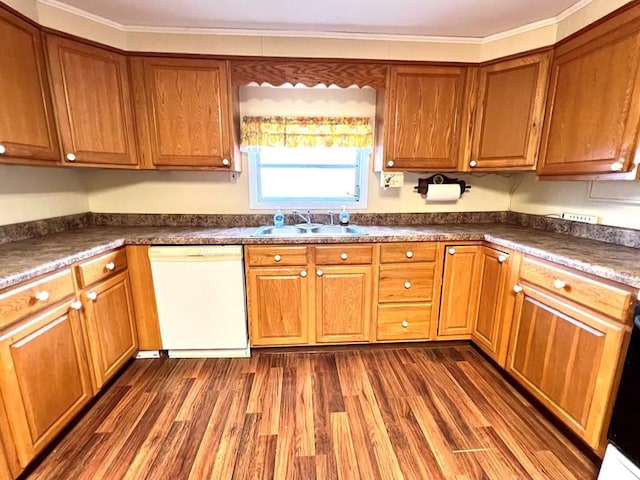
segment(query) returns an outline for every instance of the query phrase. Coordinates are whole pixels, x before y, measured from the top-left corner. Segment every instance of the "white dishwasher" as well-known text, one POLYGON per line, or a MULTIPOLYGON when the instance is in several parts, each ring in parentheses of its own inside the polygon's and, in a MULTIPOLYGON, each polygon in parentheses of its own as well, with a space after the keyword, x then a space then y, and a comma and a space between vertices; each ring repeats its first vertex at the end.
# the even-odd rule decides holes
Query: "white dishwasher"
POLYGON ((150 246, 149 253, 163 347, 171 357, 249 357, 244 274, 242 246, 150 246))

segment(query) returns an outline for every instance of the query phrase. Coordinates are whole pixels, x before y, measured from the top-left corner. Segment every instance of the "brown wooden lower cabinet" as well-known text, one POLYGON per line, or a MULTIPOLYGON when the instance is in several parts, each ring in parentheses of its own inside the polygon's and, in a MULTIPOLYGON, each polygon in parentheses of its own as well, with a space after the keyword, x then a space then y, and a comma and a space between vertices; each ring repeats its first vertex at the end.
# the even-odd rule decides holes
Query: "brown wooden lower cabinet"
POLYGON ((479 282, 477 312, 472 321, 472 329, 471 334, 473 342, 502 367, 505 366, 515 295, 510 287, 516 283, 520 258, 520 254, 483 246, 479 252, 478 266, 479 282))
POLYGON ((363 342, 369 341, 369 332, 371 320, 372 296, 372 267, 368 265, 361 265, 335 266, 327 266, 317 267, 316 271, 315 292, 316 316, 316 342, 321 343, 340 343, 363 342))
POLYGON ((448 337, 452 339, 459 339, 470 338, 473 319, 477 317, 478 295, 480 287, 479 268, 479 259, 482 247, 478 245, 445 245, 443 283, 438 330, 438 337, 448 337))
POLYGON ((60 305, 26 319, 0 336, 0 388, 5 405, 10 431, 17 453, 20 465, 23 469, 32 459, 88 402, 93 395, 80 319, 77 311, 71 308, 71 300, 60 305))
POLYGON ((307 268, 303 267, 264 267, 250 268, 247 272, 248 312, 251 346, 285 345, 296 345, 309 343, 309 284, 307 268))
POLYGON ((93 367, 93 375, 95 391, 97 391, 137 352, 138 346, 131 294, 131 289, 127 272, 126 271, 86 289, 83 295, 84 309, 84 316, 90 352, 90 361, 93 367))
POLYGON ((601 451, 608 422, 608 409, 613 399, 616 382, 622 358, 625 335, 628 335, 629 327, 591 311, 546 294, 539 290, 525 285, 516 289, 521 290, 517 297, 507 363, 507 371, 596 451, 601 451))

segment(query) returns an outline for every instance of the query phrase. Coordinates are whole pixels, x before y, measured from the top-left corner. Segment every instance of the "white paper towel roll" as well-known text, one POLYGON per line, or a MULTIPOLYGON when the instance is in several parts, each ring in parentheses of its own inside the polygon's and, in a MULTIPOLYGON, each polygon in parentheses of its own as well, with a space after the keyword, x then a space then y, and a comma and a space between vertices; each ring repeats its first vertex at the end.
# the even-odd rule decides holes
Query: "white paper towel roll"
POLYGON ((461 192, 460 186, 457 182, 456 184, 429 184, 426 196, 426 202, 455 202, 460 198, 461 192))

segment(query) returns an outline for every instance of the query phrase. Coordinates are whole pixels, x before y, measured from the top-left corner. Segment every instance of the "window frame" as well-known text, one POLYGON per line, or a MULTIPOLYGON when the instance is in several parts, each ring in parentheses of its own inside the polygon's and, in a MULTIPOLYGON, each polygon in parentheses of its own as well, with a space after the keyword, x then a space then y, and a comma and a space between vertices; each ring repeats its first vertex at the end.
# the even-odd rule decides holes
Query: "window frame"
MULTIPOLYGON (((373 151, 372 147, 357 148, 356 168, 356 184, 354 188, 354 195, 350 196, 345 193, 345 197, 335 197, 331 200, 325 200, 321 197, 304 198, 300 197, 283 197, 266 200, 261 197, 260 188, 260 153, 261 147, 252 147, 246 151, 248 162, 250 201, 250 209, 271 210, 279 207, 286 209, 339 209, 345 206, 350 210, 363 210, 367 208, 368 188, 368 179, 369 168, 373 151)), ((302 163, 283 163, 281 167, 274 165, 268 168, 322 168, 353 169, 352 165, 329 165, 302 163)))

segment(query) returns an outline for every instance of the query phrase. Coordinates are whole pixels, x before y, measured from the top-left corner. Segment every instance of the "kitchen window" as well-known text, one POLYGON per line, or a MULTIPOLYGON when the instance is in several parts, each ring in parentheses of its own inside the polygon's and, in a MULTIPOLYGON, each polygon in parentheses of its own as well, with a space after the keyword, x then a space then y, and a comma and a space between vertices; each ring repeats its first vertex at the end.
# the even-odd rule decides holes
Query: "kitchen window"
POLYGON ((369 118, 349 117, 244 117, 242 127, 242 146, 249 158, 250 200, 251 208, 336 208, 343 205, 355 208, 366 208, 367 182, 370 156, 372 152, 372 131, 369 118))

